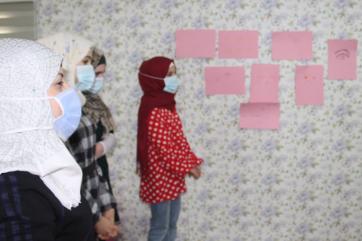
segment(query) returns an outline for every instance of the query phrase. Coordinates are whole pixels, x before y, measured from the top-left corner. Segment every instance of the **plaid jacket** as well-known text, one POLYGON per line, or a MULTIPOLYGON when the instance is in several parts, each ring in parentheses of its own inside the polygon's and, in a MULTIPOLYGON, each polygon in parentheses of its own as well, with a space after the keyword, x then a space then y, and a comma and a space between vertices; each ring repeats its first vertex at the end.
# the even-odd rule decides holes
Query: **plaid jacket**
POLYGON ((108 209, 112 208, 116 208, 116 200, 108 188, 106 179, 100 174, 102 173, 95 159, 95 152, 96 138, 95 127, 89 119, 83 114, 79 126, 75 133, 74 132, 65 144, 82 169, 83 173, 83 177, 81 190, 82 194, 88 202, 92 212, 95 223, 97 222, 101 214, 108 209))

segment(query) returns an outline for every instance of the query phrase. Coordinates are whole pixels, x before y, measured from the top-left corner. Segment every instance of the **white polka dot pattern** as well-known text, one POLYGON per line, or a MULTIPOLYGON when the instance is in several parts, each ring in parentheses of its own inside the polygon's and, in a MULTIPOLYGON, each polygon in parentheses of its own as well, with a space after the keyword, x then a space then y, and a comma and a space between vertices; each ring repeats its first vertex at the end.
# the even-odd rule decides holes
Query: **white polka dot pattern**
POLYGON ((172 200, 176 198, 182 193, 186 191, 185 178, 186 174, 195 167, 201 164, 202 160, 197 157, 191 150, 186 138, 183 133, 181 121, 176 111, 170 111, 166 109, 155 108, 150 114, 148 122, 148 141, 149 145, 148 156, 148 170, 147 174, 142 176, 141 180, 140 195, 141 199, 147 203, 157 203, 168 200, 172 200))

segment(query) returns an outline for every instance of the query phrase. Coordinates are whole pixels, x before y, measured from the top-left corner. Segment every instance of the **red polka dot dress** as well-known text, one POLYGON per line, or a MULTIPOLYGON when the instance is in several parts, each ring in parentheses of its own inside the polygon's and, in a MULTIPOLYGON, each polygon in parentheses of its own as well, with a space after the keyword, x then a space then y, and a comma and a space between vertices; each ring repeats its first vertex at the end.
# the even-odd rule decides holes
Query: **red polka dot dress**
POLYGON ((176 199, 179 195, 186 191, 185 176, 195 167, 201 164, 202 160, 197 157, 192 151, 183 132, 181 121, 176 111, 171 111, 167 109, 155 108, 151 112, 147 122, 148 130, 148 172, 141 177, 140 197, 145 202, 151 204, 159 203, 164 201, 176 199))

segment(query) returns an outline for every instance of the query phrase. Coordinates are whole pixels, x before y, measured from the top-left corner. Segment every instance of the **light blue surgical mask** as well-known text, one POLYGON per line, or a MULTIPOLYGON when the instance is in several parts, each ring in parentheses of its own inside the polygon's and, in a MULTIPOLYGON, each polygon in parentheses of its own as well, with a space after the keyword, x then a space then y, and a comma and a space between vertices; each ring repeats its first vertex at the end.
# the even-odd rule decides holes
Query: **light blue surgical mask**
POLYGON ((99 93, 102 90, 104 81, 104 77, 96 77, 94 82, 93 85, 89 91, 95 94, 99 93))
POLYGON ((163 90, 166 92, 168 92, 174 94, 176 93, 180 85, 180 80, 175 76, 177 75, 175 75, 168 77, 164 78, 165 86, 163 90))
POLYGON ((81 102, 79 97, 74 88, 64 91, 53 97, 57 101, 60 106, 62 110, 62 115, 54 120, 54 128, 59 137, 65 142, 75 131, 78 127, 80 122, 81 114, 81 102))
POLYGON ((94 83, 95 79, 95 73, 94 69, 92 65, 79 65, 81 66, 77 66, 76 70, 77 80, 78 78, 78 83, 76 84, 76 88, 82 91, 89 91, 92 87, 94 83))

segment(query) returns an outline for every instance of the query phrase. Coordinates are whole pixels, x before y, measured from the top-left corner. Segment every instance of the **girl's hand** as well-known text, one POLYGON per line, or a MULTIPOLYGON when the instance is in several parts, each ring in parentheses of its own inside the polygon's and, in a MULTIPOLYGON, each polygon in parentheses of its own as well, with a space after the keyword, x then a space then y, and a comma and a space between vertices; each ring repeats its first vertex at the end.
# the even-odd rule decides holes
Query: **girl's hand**
POLYGON ((201 175, 201 170, 199 166, 198 166, 194 168, 188 173, 196 179, 198 179, 201 175))
POLYGON ((137 163, 136 169, 136 173, 140 178, 141 176, 141 174, 140 165, 141 164, 137 163))

